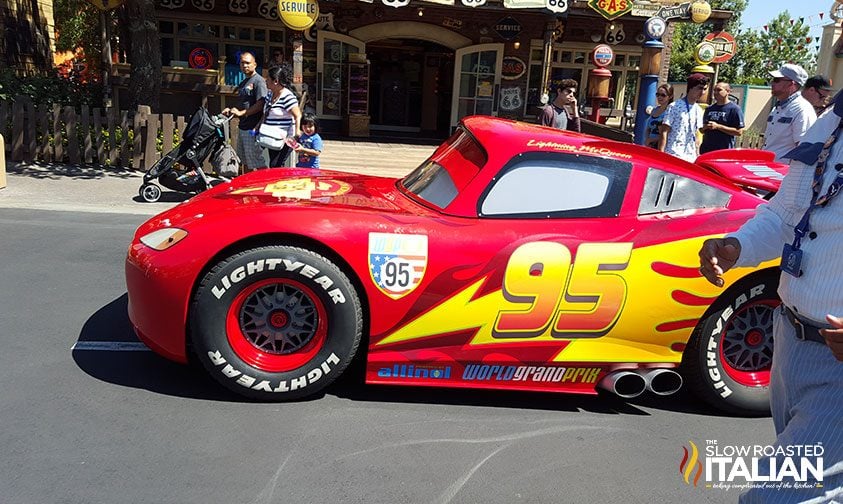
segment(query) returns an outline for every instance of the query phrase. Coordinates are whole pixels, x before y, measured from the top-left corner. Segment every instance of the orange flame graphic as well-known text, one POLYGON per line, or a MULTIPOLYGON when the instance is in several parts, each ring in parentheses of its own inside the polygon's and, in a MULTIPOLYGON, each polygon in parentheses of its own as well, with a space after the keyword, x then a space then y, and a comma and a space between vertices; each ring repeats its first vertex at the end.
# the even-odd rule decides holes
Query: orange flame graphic
POLYGON ((679 467, 681 476, 682 474, 685 484, 691 484, 690 478, 692 473, 695 473, 692 484, 696 487, 702 474, 702 465, 698 458, 698 447, 691 441, 689 441, 691 448, 690 458, 687 448, 683 446, 683 456, 679 467))

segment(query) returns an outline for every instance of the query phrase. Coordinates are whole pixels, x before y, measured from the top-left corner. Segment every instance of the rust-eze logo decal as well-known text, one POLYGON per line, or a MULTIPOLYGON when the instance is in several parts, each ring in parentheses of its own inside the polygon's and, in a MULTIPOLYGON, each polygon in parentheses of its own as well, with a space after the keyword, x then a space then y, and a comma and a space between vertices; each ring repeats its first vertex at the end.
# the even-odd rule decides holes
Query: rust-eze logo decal
POLYGON ((350 184, 338 180, 306 177, 302 178, 283 179, 263 186, 247 187, 230 192, 234 194, 268 193, 275 197, 283 197, 295 199, 306 200, 343 195, 351 190, 350 184))
POLYGON ((369 270, 372 280, 379 290, 392 299, 399 299, 409 294, 418 287, 422 280, 426 269, 428 257, 428 235, 397 234, 383 233, 370 233, 368 245, 369 270))

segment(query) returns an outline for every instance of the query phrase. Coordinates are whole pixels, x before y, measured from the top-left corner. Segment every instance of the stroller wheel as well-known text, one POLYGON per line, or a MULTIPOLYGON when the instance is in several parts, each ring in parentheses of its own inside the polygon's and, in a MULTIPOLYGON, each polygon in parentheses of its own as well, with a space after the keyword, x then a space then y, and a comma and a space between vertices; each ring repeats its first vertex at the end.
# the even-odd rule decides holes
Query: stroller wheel
POLYGON ((155 202, 159 200, 161 196, 162 192, 160 187, 154 184, 143 184, 139 190, 139 194, 144 201, 149 202, 155 202))

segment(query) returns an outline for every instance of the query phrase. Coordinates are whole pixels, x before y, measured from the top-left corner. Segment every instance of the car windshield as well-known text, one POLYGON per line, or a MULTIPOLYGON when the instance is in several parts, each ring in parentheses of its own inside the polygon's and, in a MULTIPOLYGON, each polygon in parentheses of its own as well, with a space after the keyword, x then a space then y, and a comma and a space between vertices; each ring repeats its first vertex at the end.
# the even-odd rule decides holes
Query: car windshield
POLYGON ((485 164, 487 160, 487 156, 484 150, 470 134, 461 127, 439 147, 433 155, 402 180, 401 184, 406 190, 425 201, 441 209, 446 208, 466 185, 471 181, 485 164))

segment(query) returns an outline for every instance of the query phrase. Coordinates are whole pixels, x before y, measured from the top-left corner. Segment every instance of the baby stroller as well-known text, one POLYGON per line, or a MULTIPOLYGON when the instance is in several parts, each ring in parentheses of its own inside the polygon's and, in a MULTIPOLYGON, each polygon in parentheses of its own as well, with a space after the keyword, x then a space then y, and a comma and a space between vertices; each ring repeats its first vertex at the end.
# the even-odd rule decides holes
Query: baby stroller
POLYGON ((191 117, 183 132, 180 144, 151 166, 143 176, 143 182, 139 189, 139 195, 145 202, 154 202, 159 200, 162 193, 160 186, 182 193, 198 193, 215 185, 231 180, 225 176, 236 176, 240 161, 235 152, 227 142, 228 134, 228 123, 231 118, 220 115, 210 116, 206 109, 201 107, 191 117), (202 169, 202 165, 209 156, 212 156, 212 164, 220 177, 208 176, 202 169), (153 182, 156 178, 158 183, 153 182))

